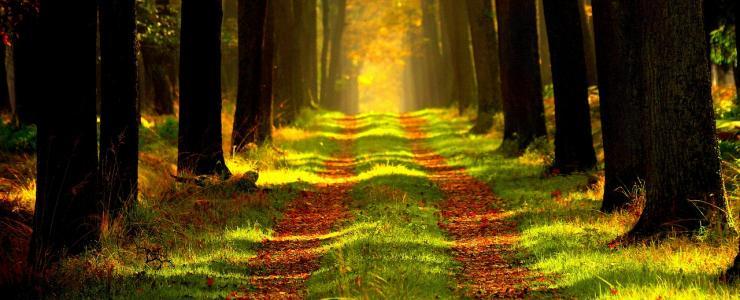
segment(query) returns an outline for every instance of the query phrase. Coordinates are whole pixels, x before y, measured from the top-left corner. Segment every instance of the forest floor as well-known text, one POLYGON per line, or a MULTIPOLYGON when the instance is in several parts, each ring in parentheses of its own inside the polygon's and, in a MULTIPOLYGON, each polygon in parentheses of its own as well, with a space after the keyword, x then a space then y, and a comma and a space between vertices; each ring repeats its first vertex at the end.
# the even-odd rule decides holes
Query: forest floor
MULTIPOLYGON (((483 136, 468 135, 471 114, 461 116, 451 110, 426 110, 402 115, 377 113, 347 116, 335 113, 305 112, 293 126, 277 129, 272 145, 254 149, 247 154, 227 157, 227 164, 234 174, 258 171, 258 191, 244 191, 239 185, 244 176, 201 186, 174 182, 177 124, 173 117, 146 117, 142 120, 139 204, 129 215, 105 228, 101 248, 67 260, 49 275, 50 289, 59 298, 222 299, 329 298, 333 297, 409 299, 460 298, 608 298, 663 299, 740 299, 740 287, 723 284, 717 279, 735 257, 738 242, 735 233, 707 231, 696 237, 672 237, 660 243, 614 247, 610 242, 628 230, 639 214, 637 210, 608 215, 598 212, 604 177, 599 171, 556 177, 543 172, 551 159, 552 141, 540 140, 521 156, 513 158, 498 150, 502 133, 496 129, 483 136)), ((15 155, 2 158, 14 164, 0 164, 11 175, 0 180, 0 192, 11 201, 0 201, 18 214, 12 221, 28 224, 33 198, 33 156, 15 155)), ((724 146, 725 179, 734 217, 738 212, 738 167, 736 135, 724 146)), ((0 228, 13 228, 12 237, 26 237, 31 228, 21 225, 8 226, 10 218, 0 215, 0 228)), ((17 252, 23 257, 21 246, 6 234, 1 237, 4 254, 17 252)), ((18 280, 11 272, 2 271, 0 282, 18 280)), ((595 144, 600 148, 598 121, 594 123, 595 144)), ((232 113, 227 105, 223 128, 230 128, 228 116, 232 113)), ((738 118, 718 122, 731 128, 738 118)), ((7 257, 0 257, 0 271, 8 264, 7 257)), ((549 119, 552 113, 551 101, 547 103, 549 119)))

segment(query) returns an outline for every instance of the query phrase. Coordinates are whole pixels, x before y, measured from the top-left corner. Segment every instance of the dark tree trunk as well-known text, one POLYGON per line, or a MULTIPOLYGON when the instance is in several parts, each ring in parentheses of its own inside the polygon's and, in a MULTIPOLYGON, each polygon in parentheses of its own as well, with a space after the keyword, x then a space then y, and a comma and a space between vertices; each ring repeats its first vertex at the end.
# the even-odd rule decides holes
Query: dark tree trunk
POLYGON ((493 115, 497 112, 501 110, 501 91, 498 54, 498 43, 494 25, 492 4, 490 0, 468 0, 466 1, 470 23, 470 30, 471 34, 478 87, 478 110, 476 123, 471 132, 479 134, 488 132, 493 124, 493 115))
POLYGON ((439 46, 439 40, 438 25, 434 2, 433 0, 421 0, 422 14, 422 35, 424 40, 423 47, 423 56, 425 57, 427 69, 426 80, 426 84, 429 91, 429 98, 425 101, 432 106, 438 106, 442 105, 443 98, 441 88, 442 83, 440 79, 441 69, 441 56, 439 46))
POLYGON ((333 24, 331 25, 330 42, 330 56, 328 64, 328 73, 325 86, 322 86, 322 103, 325 108, 332 110, 341 110, 341 100, 339 97, 340 94, 337 88, 337 84, 341 77, 342 71, 341 65, 342 51, 342 38, 345 25, 346 4, 346 0, 336 0, 337 10, 337 14, 333 19, 333 24))
POLYGON ((234 125, 232 133, 232 151, 239 152, 243 151, 248 144, 260 142, 258 131, 261 119, 259 115, 260 109, 263 56, 263 45, 267 12, 267 0, 239 0, 238 5, 239 63, 239 77, 234 125))
POLYGON ((7 71, 5 62, 7 49, 6 45, 4 43, 0 43, 0 112, 5 112, 10 110, 10 96, 7 81, 7 71))
POLYGON ((100 160, 100 188, 104 210, 114 216, 129 206, 136 203, 138 166, 138 130, 139 120, 137 106, 137 89, 135 0, 100 0, 101 88, 100 160))
POLYGON ((544 109, 542 98, 542 90, 538 50, 536 13, 535 0, 497 0, 496 3, 499 28, 499 39, 504 118, 504 140, 508 143, 514 143, 518 152, 523 151, 536 138, 546 136, 544 109))
POLYGON ((34 85, 39 92, 37 99, 44 109, 39 111, 37 145, 37 186, 33 230, 29 256, 30 262, 38 271, 65 254, 78 254, 98 239, 98 203, 95 196, 97 165, 96 116, 95 106, 96 94, 96 0, 68 1, 42 0, 39 21, 39 49, 55 49, 38 58, 40 68, 36 74, 34 85), (69 71, 74 69, 74 77, 69 71))
POLYGON ((155 114, 160 115, 169 115, 174 114, 174 100, 173 81, 170 77, 169 70, 173 68, 172 63, 173 59, 169 54, 153 45, 142 45, 142 56, 148 79, 150 80, 151 88, 153 92, 153 106, 155 114))
POLYGON ((273 2, 268 1, 263 34, 260 73, 260 90, 258 108, 248 116, 249 124, 257 124, 257 129, 253 137, 248 136, 247 140, 253 140, 258 144, 263 144, 271 139, 273 130, 273 105, 274 107, 273 94, 274 64, 274 54, 275 50, 274 43, 275 38, 274 25, 274 7, 273 2))
POLYGON ((276 123, 281 125, 291 123, 296 117, 299 104, 298 94, 300 81, 300 68, 299 64, 300 52, 297 34, 297 26, 294 12, 293 1, 284 0, 286 1, 275 1, 275 46, 277 51, 276 62, 276 71, 274 87, 274 91, 276 108, 275 115, 276 123))
POLYGON ((441 0, 441 10, 445 15, 446 25, 450 26, 447 31, 450 44, 450 57, 452 61, 452 92, 453 100, 458 102, 458 108, 460 115, 473 103, 477 101, 475 93, 475 78, 472 55, 470 47, 470 35, 467 12, 464 1, 457 2, 446 0, 441 0))
POLYGON ((596 165, 596 160, 591 129, 586 67, 581 29, 582 29, 578 3, 574 1, 559 2, 558 0, 544 0, 544 11, 546 18, 554 87, 555 103, 555 121, 556 125, 555 140, 555 156, 552 168, 557 169, 564 174, 592 169, 596 165))
POLYGON ((300 4, 299 12, 301 15, 301 22, 299 34, 301 41, 301 63, 302 69, 300 75, 302 79, 303 97, 300 105, 307 106, 317 102, 317 85, 318 81, 317 76, 318 72, 317 59, 317 12, 316 10, 317 0, 295 0, 295 4, 300 4))
POLYGON ((180 76, 180 115, 178 145, 178 172, 191 172, 196 175, 220 174, 226 176, 230 174, 225 164, 222 147, 221 116, 221 40, 222 4, 221 0, 183 0, 181 8, 180 76))
POLYGON ((330 29, 331 13, 329 0, 321 0, 322 10, 322 45, 320 63, 320 91, 321 95, 319 99, 322 105, 328 101, 324 98, 328 83, 329 62, 328 59, 330 51, 330 37, 331 33, 330 29))
MULTIPOLYGON (((736 64, 733 70, 736 89, 736 97, 735 101, 736 105, 740 105, 740 63, 736 62, 736 64)), ((735 32, 736 42, 736 52, 740 44, 740 34, 738 34, 738 25, 740 18, 740 4, 735 3, 734 8, 735 32)), ((738 264, 736 259, 735 265, 739 268, 738 264)))
POLYGON ((720 226, 727 220, 719 210, 728 211, 720 170, 720 164, 711 94, 710 76, 705 52, 706 44, 702 22, 702 5, 700 0, 657 0, 639 2, 638 13, 642 30, 641 42, 643 46, 640 63, 643 67, 643 76, 648 113, 646 130, 648 145, 647 150, 646 205, 639 220, 627 236, 638 238, 659 235, 675 230, 685 233, 691 233, 713 222, 720 226))
POLYGON ((646 115, 646 110, 641 77, 639 27, 635 9, 630 1, 618 0, 599 0, 593 2, 594 21, 597 63, 599 83, 601 127, 604 152, 605 187, 601 211, 610 212, 627 208, 631 201, 628 193, 641 185, 645 178, 645 148, 643 126, 646 115))
POLYGON ((40 106, 35 102, 38 97, 36 94, 39 90, 36 85, 37 81, 38 73, 36 72, 38 56, 35 51, 38 49, 37 44, 38 17, 32 14, 26 14, 23 19, 13 28, 16 34, 16 38, 12 47, 14 64, 15 116, 21 123, 28 124, 35 123, 40 106))

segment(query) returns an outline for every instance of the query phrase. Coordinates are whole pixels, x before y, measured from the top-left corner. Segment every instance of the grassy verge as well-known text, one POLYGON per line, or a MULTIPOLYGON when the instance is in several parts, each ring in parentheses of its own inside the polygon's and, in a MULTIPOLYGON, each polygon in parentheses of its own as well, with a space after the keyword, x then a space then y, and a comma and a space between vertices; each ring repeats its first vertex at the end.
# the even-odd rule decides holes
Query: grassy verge
MULTIPOLYGON (((735 238, 709 232, 694 239, 673 238, 657 245, 638 245, 612 250, 607 244, 630 228, 637 217, 628 213, 606 215, 599 212, 602 179, 591 185, 587 184, 596 174, 548 177, 542 176, 552 145, 544 142, 521 157, 515 158, 506 157, 496 152, 501 140, 500 132, 493 132, 487 136, 474 136, 466 135, 470 123, 468 119, 456 116, 452 111, 429 110, 417 113, 427 119, 431 146, 447 158, 450 164, 466 167, 472 175, 488 183, 497 194, 504 199, 502 205, 513 213, 511 217, 517 222, 521 233, 517 246, 526 265, 534 270, 551 276, 554 283, 550 286, 567 297, 586 298, 685 299, 737 298, 740 291, 737 286, 729 287, 717 281, 717 277, 731 262, 737 250, 737 242, 735 238)), ((738 203, 737 192, 731 191, 731 205, 736 208, 738 203)))
POLYGON ((322 266, 308 281, 309 298, 340 297, 365 298, 418 299, 451 298, 454 284, 452 274, 456 266, 449 253, 450 242, 437 227, 438 209, 433 205, 442 199, 442 194, 425 176, 421 168, 413 163, 408 141, 405 137, 396 115, 383 114, 360 115, 360 129, 354 147, 358 160, 356 169, 358 182, 351 192, 354 222, 343 234, 326 246, 330 249, 322 260, 322 266))

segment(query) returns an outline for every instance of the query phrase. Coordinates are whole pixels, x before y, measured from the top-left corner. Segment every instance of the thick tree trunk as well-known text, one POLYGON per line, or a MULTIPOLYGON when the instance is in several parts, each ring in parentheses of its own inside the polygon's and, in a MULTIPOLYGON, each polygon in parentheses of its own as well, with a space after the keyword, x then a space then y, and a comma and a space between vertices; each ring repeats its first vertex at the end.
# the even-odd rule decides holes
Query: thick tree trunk
POLYGON ((274 105, 273 96, 274 64, 274 58, 275 50, 274 43, 275 37, 274 22, 275 16, 274 11, 275 7, 273 2, 268 1, 267 4, 263 37, 262 46, 260 73, 260 91, 257 109, 248 115, 249 124, 257 124, 257 129, 253 137, 248 135, 247 140, 253 140, 259 145, 269 141, 272 137, 273 127, 273 109, 274 105))
POLYGON ((274 87, 274 91, 276 108, 275 115, 276 123, 283 125, 292 122, 296 117, 299 105, 300 83, 300 51, 297 33, 297 26, 294 10, 293 1, 275 1, 275 46, 277 50, 276 65, 276 74, 274 87))
POLYGON ((13 28, 16 34, 16 38, 13 42, 14 77, 15 105, 15 116, 21 123, 28 124, 35 123, 40 106, 35 101, 39 98, 36 94, 39 90, 36 85, 38 74, 36 70, 38 62, 38 56, 35 51, 38 49, 37 44, 38 17, 32 14, 26 14, 23 19, 13 28))
POLYGON ((33 230, 29 255, 30 263, 38 271, 65 254, 76 254, 82 252, 86 247, 94 244, 98 237, 99 208, 95 195, 97 164, 96 115, 95 107, 96 93, 96 2, 92 0, 66 2, 53 0, 42 0, 39 21, 39 46, 43 49, 54 49, 37 58, 41 67, 36 74, 34 85, 39 92, 37 99, 44 109, 39 111, 37 145, 37 186, 33 230))
POLYGON ((320 63, 320 96, 319 100, 322 105, 328 100, 324 98, 327 89, 328 81, 329 63, 328 59, 330 51, 330 37, 331 33, 330 29, 331 13, 329 0, 320 0, 322 7, 322 43, 320 63))
POLYGON ((555 96, 555 120, 556 124, 555 141, 555 156, 552 168, 564 174, 592 169, 596 163, 590 120, 590 110, 588 102, 588 93, 586 67, 581 31, 582 27, 578 4, 574 1, 560 2, 556 0, 544 0, 544 9, 547 26, 555 96))
POLYGON ((636 9, 630 1, 620 0, 598 0, 593 2, 594 22, 600 101, 600 110, 604 155, 605 186, 601 211, 610 212, 626 208, 633 201, 628 194, 640 188, 645 178, 645 147, 643 126, 646 115, 646 110, 641 76, 639 30, 636 9))
POLYGON ((646 130, 648 145, 647 150, 646 205, 640 218, 628 236, 638 238, 655 236, 676 230, 685 233, 691 233, 714 222, 721 226, 727 220, 720 210, 728 211, 720 170, 720 164, 711 94, 710 78, 707 59, 705 54, 706 44, 702 22, 702 4, 700 0, 656 0, 639 2, 638 12, 642 30, 641 40, 643 47, 640 62, 643 66, 643 76, 648 113, 646 130))
POLYGON ((100 0, 101 89, 100 160, 100 189, 104 210, 114 216, 119 214, 129 206, 136 203, 138 170, 138 135, 139 117, 137 107, 137 88, 135 0, 100 0))
POLYGON ((546 136, 544 109, 542 98, 542 89, 538 49, 536 13, 535 0, 497 0, 496 4, 499 29, 499 39, 504 118, 504 140, 508 143, 514 143, 518 152, 523 151, 536 138, 546 136))
POLYGON ((470 45, 470 35, 467 12, 464 1, 457 2, 449 0, 441 0, 441 10, 449 27, 447 31, 450 44, 450 57, 452 61, 452 90, 453 100, 457 101, 459 113, 462 114, 471 104, 477 101, 475 93, 475 78, 472 55, 470 45))
POLYGON ((263 56, 263 42, 265 38, 265 28, 267 12, 267 0, 239 0, 238 5, 239 63, 239 76, 235 114, 232 135, 232 152, 242 152, 248 144, 260 142, 258 131, 260 124, 261 118, 258 118, 260 110, 263 56))
POLYGON ((479 134, 484 133, 489 131, 493 124, 493 115, 497 112, 501 110, 501 89, 498 56, 498 43, 494 25, 492 4, 490 0, 466 0, 467 5, 473 49, 478 88, 478 109, 476 125, 470 131, 479 134))
POLYGON ((441 81, 441 56, 439 46, 439 42, 438 23, 436 15, 435 5, 433 0, 421 0, 422 16, 422 35, 424 40, 423 47, 423 55, 425 59, 427 68, 427 73, 425 78, 427 87, 429 90, 429 98, 425 101, 431 106, 442 106, 443 98, 441 87, 443 83, 441 81))
POLYGON ((221 96, 221 40, 222 0, 183 0, 181 8, 180 78, 180 115, 178 145, 178 172, 190 172, 197 175, 220 174, 228 177, 229 171, 225 164, 222 147, 221 116, 222 101, 221 96))
POLYGON ((328 73, 325 86, 322 89, 322 103, 324 107, 330 110, 341 110, 341 105, 340 92, 337 88, 337 84, 341 77, 342 72, 341 63, 341 59, 343 54, 342 50, 342 38, 345 26, 346 4, 346 0, 336 0, 337 10, 337 14, 333 19, 334 23, 331 25, 330 44, 330 56, 328 64, 328 73))

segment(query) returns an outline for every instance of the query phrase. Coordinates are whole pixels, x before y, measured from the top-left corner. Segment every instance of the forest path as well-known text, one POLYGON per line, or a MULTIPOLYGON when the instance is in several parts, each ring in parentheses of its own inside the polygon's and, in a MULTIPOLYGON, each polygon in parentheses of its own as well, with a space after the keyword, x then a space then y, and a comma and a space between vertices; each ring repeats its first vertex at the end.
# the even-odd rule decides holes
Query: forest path
POLYGON ((357 125, 356 119, 349 117, 336 120, 343 129, 337 140, 340 147, 338 153, 324 162, 325 171, 319 173, 322 177, 334 179, 335 183, 316 186, 314 191, 301 191, 299 196, 288 204, 282 219, 274 228, 273 238, 263 240, 257 255, 248 262, 251 290, 232 293, 230 299, 298 299, 305 298, 305 283, 309 276, 320 267, 320 259, 327 250, 322 246, 327 239, 325 235, 350 218, 351 214, 346 204, 353 183, 348 180, 354 176, 355 161, 352 148, 357 125))
POLYGON ((427 134, 423 131, 427 120, 409 115, 401 115, 400 120, 410 142, 415 163, 426 169, 430 180, 439 186, 446 198, 440 205, 442 220, 437 224, 454 239, 453 254, 463 268, 456 277, 459 288, 465 292, 467 297, 480 298, 525 298, 528 292, 527 279, 532 276, 527 269, 513 265, 506 259, 514 252, 512 246, 517 238, 516 224, 505 220, 506 212, 494 208, 495 201, 500 201, 486 184, 468 175, 464 168, 449 165, 445 158, 425 145, 427 134))

